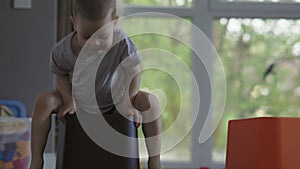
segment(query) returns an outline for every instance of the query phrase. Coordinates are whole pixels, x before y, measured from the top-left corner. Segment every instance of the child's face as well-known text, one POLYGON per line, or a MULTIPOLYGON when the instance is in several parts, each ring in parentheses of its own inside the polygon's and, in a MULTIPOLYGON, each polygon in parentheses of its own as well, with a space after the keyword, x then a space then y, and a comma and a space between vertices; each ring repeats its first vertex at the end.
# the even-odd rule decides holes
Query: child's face
POLYGON ((112 17, 110 13, 106 18, 95 21, 93 21, 79 17, 77 18, 73 18, 73 21, 72 21, 74 28, 77 33, 76 34, 77 41, 80 48, 82 48, 88 40, 88 49, 93 51, 99 54, 110 47, 112 45, 113 41, 113 34, 117 20, 117 16, 115 19, 114 24, 110 24, 106 26, 105 25, 112 22, 112 17), (105 26, 100 32, 95 35, 90 39, 91 36, 98 30, 103 27, 104 26, 105 26))

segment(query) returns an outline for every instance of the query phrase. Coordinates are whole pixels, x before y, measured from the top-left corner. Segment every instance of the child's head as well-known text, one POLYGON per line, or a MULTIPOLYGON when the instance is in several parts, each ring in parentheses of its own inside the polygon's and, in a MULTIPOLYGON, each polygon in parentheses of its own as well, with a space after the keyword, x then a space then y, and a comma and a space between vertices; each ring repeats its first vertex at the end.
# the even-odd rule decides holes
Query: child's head
MULTIPOLYGON (((72 22, 74 30, 76 31, 77 35, 78 44, 82 47, 86 42, 96 31, 114 20, 117 20, 118 16, 116 16, 116 0, 73 0, 73 8, 72 12, 73 14, 70 18, 72 22)), ((109 29, 102 31, 104 35, 99 36, 96 41, 91 45, 96 45, 95 48, 106 48, 111 45, 113 37, 113 29, 109 29)))
POLYGON ((77 18, 81 17, 81 18, 93 21, 98 21, 96 20, 105 19, 110 14, 112 21, 116 15, 116 0, 73 0, 72 8, 73 6, 72 12, 74 17, 77 18))

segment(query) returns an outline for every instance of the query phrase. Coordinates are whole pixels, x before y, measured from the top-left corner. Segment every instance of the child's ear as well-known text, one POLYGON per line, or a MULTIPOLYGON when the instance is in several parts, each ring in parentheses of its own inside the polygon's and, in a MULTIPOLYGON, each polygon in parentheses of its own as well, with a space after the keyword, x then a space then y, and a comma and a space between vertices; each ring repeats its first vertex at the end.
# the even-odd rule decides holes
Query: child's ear
POLYGON ((74 30, 77 31, 77 23, 76 18, 75 18, 72 16, 69 17, 69 18, 72 24, 74 30))

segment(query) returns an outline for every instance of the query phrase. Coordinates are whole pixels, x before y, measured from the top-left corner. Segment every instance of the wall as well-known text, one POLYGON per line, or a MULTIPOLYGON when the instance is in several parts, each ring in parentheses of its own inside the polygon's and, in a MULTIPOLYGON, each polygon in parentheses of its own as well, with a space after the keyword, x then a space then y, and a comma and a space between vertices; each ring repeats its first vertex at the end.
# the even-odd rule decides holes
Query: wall
POLYGON ((32 0, 32 9, 13 9, 13 0, 1 0, 0 3, 0 66, 0 99, 16 99, 22 101, 25 105, 27 109, 27 116, 31 116, 35 97, 39 92, 51 89, 53 86, 53 78, 49 71, 49 59, 51 48, 55 41, 56 30, 55 29, 56 24, 55 4, 56 4, 55 0, 32 0))

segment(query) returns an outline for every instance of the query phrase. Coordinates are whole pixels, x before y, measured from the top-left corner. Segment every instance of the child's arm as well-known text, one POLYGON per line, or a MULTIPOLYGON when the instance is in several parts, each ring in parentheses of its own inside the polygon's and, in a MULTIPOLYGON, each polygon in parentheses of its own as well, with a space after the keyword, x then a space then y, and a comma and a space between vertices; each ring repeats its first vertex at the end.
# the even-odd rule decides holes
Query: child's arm
POLYGON ((58 111, 58 117, 62 120, 64 121, 65 119, 64 118, 66 114, 72 114, 76 112, 75 107, 73 103, 72 93, 72 89, 71 84, 69 81, 68 76, 57 75, 55 76, 56 82, 56 86, 63 99, 63 104, 58 111))
MULTIPOLYGON (((160 134, 162 129, 162 122, 160 117, 154 119, 158 113, 160 115, 160 110, 158 101, 154 95, 148 95, 149 97, 143 99, 137 96, 139 92, 140 82, 141 77, 140 72, 140 68, 141 67, 137 66, 133 68, 127 68, 126 71, 128 79, 132 79, 129 86, 129 97, 132 103, 137 103, 133 108, 131 113, 135 116, 136 125, 138 126, 142 123, 143 134, 146 138, 150 138, 150 140, 146 140, 146 145, 147 151, 149 155, 148 164, 149 169, 161 169, 160 158, 161 138, 160 134), (146 123, 142 122, 145 117, 146 123), (153 119, 150 123, 146 121, 153 119), (139 111, 143 111, 140 115, 139 111), (137 98, 139 100, 133 100, 137 98)), ((130 82, 126 83, 127 84, 130 82)))
POLYGON ((130 77, 135 76, 132 79, 132 80, 129 87, 129 97, 131 100, 132 101, 139 91, 140 86, 140 82, 141 78, 140 73, 141 70, 139 65, 137 66, 136 66, 132 68, 130 68, 127 70, 126 71, 127 74, 130 74, 130 77))
POLYGON ((134 116, 136 126, 139 126, 142 121, 142 116, 140 116, 140 114, 132 105, 132 104, 134 101, 135 97, 139 91, 140 83, 140 67, 138 64, 137 66, 130 68, 126 68, 124 72, 123 71, 118 73, 118 74, 125 76, 125 93, 124 98, 122 102, 122 110, 129 111, 128 114, 132 116, 134 116), (124 74, 125 71, 125 75, 124 74))

